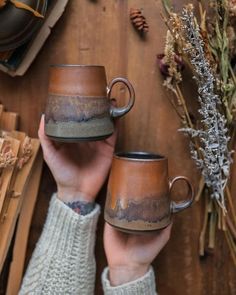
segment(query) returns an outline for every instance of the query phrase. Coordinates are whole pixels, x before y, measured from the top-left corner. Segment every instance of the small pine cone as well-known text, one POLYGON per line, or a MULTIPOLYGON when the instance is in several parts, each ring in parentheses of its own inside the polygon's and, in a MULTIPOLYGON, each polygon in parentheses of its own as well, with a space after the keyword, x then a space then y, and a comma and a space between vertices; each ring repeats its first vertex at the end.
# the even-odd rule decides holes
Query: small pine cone
POLYGON ((130 19, 134 26, 139 32, 146 33, 149 31, 149 27, 146 21, 146 19, 143 15, 140 9, 131 8, 130 11, 130 19))

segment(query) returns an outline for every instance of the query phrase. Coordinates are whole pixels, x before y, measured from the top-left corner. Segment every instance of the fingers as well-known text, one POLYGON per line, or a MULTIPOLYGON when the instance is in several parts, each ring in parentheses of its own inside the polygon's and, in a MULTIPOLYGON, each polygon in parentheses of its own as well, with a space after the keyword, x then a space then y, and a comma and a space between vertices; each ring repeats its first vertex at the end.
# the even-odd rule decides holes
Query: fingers
POLYGON ((118 125, 119 121, 117 119, 114 124, 115 124, 115 128, 113 133, 110 137, 105 140, 107 144, 114 148, 115 146, 118 135, 118 125))
POLYGON ((125 241, 129 235, 116 229, 112 226, 105 222, 104 234, 104 238, 109 244, 109 241, 115 241, 115 247, 120 248, 122 248, 125 241))
POLYGON ((119 235, 119 232, 117 231, 110 225, 106 222, 105 221, 104 234, 104 238, 105 236, 108 240, 115 237, 115 235, 116 237, 118 233, 119 235))
POLYGON ((172 222, 170 225, 168 225, 165 229, 161 230, 157 237, 156 236, 156 241, 158 252, 160 252, 165 245, 166 245, 170 238, 172 226, 172 222))
POLYGON ((38 134, 43 151, 45 160, 48 158, 50 154, 54 152, 55 149, 52 142, 45 134, 44 130, 45 120, 44 115, 42 115, 39 127, 38 134))

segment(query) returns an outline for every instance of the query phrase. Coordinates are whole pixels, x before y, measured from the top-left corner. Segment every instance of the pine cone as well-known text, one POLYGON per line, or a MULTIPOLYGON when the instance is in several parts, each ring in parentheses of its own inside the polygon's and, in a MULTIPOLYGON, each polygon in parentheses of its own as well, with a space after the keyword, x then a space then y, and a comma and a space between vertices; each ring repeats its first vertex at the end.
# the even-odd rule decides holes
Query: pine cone
POLYGON ((130 19, 134 26, 139 32, 146 33, 149 31, 149 27, 146 21, 146 19, 143 15, 140 9, 131 8, 130 11, 130 19))

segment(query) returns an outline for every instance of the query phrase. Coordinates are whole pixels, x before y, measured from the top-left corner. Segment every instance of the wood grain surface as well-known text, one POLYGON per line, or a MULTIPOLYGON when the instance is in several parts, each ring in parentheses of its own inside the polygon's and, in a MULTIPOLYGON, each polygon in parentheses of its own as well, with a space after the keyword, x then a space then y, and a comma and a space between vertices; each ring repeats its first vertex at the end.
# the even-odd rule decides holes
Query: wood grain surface
MULTIPOLYGON (((169 176, 184 175, 189 177, 196 188, 199 175, 189 155, 188 142, 184 136, 176 131, 180 127, 179 122, 168 100, 166 91, 162 86, 163 81, 158 69, 156 61, 156 54, 163 52, 166 28, 160 16, 161 8, 161 0, 109 0, 75 0, 69 2, 67 9, 39 54, 29 70, 24 77, 12 78, 0 72, 0 99, 7 109, 20 114, 20 129, 26 132, 31 136, 36 136, 40 117, 45 108, 47 96, 48 66, 52 64, 64 63, 77 64, 100 64, 106 67, 108 80, 118 76, 127 77, 132 83, 136 92, 136 103, 131 112, 120 120, 119 135, 117 146, 117 150, 140 150, 158 152, 169 157, 169 176), (134 29, 129 20, 129 11, 131 7, 142 9, 151 29, 145 38, 141 38, 134 29)), ((168 245, 157 258, 154 263, 159 294, 176 295, 221 295, 236 294, 236 271, 231 261, 223 235, 217 235, 216 251, 208 253, 204 259, 200 260, 198 256, 198 240, 202 222, 203 203, 199 202, 189 209, 175 216, 171 240, 168 245)), ((28 260, 39 236, 44 222, 50 197, 55 188, 55 184, 49 170, 45 165, 38 199, 31 228, 27 259, 28 260)), ((97 268, 96 295, 102 294, 100 276, 106 262, 102 244, 102 237, 103 219, 101 215, 98 228, 96 252, 97 260, 97 268)), ((119 84, 114 90, 112 96, 116 97, 119 106, 124 104, 127 98, 127 90, 119 84)), ((194 97, 191 92, 193 85, 189 76, 188 96, 190 104, 194 106, 194 97)), ((185 188, 179 186, 173 196, 177 199, 185 193, 185 188)), ((106 190, 105 185, 99 196, 99 203, 104 204, 106 190)), ((178 10, 187 1, 176 0, 175 3, 178 10)), ((232 187, 234 194, 236 188, 232 187)))

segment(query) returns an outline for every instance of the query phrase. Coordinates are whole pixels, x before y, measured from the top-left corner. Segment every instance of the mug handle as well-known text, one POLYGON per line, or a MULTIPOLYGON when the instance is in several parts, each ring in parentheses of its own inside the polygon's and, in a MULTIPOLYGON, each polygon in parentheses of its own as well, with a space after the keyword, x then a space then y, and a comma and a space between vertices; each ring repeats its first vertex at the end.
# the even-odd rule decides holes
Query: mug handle
POLYGON ((124 115, 128 112, 129 112, 132 107, 133 107, 135 100, 135 92, 133 87, 129 81, 128 80, 124 78, 119 77, 114 79, 109 83, 109 84, 107 88, 107 94, 109 99, 110 99, 112 88, 116 83, 121 82, 125 84, 129 91, 129 95, 130 95, 128 103, 126 106, 119 108, 112 106, 111 105, 110 113, 112 117, 119 117, 124 115))
POLYGON ((185 209, 189 207, 192 203, 194 199, 194 190, 192 185, 190 181, 187 177, 183 176, 178 176, 169 182, 169 191, 171 192, 172 189, 175 182, 180 180, 184 180, 187 184, 189 189, 188 195, 190 195, 190 198, 186 200, 178 202, 172 201, 171 202, 171 211, 172 213, 176 213, 185 209))

